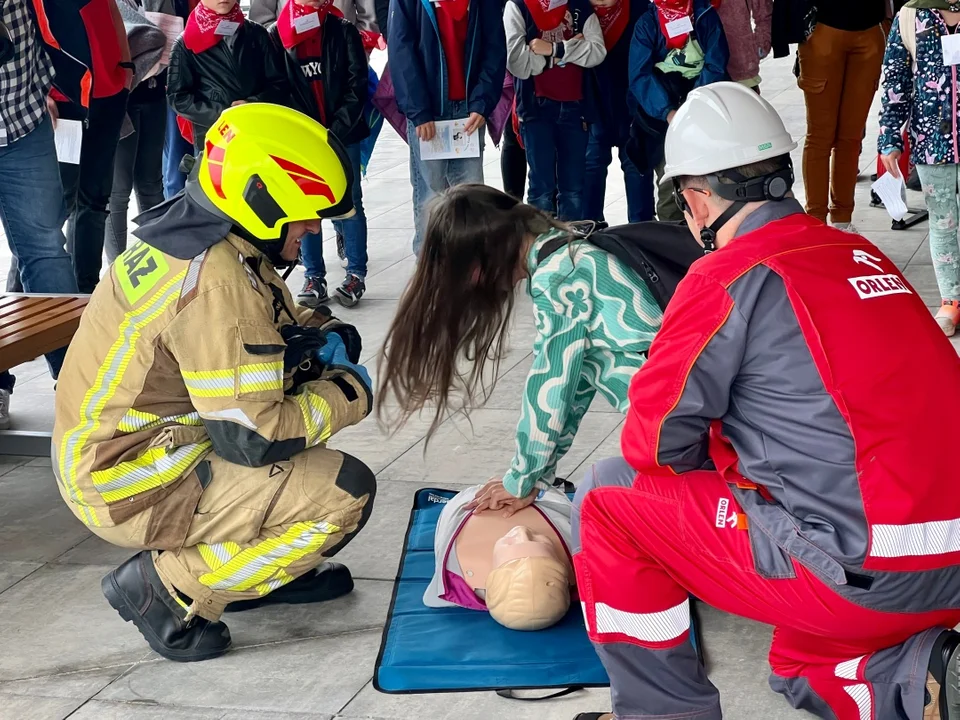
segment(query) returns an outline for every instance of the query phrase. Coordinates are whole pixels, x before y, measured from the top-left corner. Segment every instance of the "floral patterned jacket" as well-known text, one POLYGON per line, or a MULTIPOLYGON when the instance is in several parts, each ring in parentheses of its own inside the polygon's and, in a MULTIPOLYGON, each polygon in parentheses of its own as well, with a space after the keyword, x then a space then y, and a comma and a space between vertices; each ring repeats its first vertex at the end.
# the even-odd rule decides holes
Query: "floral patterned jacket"
POLYGON ((884 59, 884 75, 881 95, 882 105, 878 151, 885 154, 894 149, 903 150, 902 130, 908 122, 913 162, 920 164, 945 164, 960 163, 958 148, 958 66, 944 66, 940 38, 948 32, 945 22, 936 10, 918 9, 916 19, 916 71, 912 58, 903 43, 898 18, 893 22, 884 59))
POLYGON ((537 238, 527 258, 531 277, 527 289, 533 299, 537 330, 533 364, 526 381, 516 439, 516 453, 510 469, 503 479, 504 487, 517 498, 527 495, 537 483, 553 481, 557 464, 570 448, 584 415, 598 391, 612 406, 625 413, 628 406, 628 387, 633 376, 647 358, 645 354, 662 322, 662 312, 645 283, 615 257, 583 241, 574 243, 572 254, 567 248, 556 251, 537 266, 537 256, 544 244, 559 236, 562 231, 552 231, 537 238))

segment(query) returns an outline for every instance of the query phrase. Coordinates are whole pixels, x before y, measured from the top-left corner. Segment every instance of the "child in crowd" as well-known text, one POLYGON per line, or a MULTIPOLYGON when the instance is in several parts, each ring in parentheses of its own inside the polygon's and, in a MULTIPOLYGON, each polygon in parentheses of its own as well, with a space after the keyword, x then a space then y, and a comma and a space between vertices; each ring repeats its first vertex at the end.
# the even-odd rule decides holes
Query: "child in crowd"
POLYGON ((597 118, 595 86, 585 69, 599 65, 607 55, 600 23, 588 0, 510 0, 505 6, 503 19, 507 45, 507 68, 513 76, 516 93, 516 110, 520 123, 520 138, 524 143, 529 170, 528 202, 535 207, 568 221, 584 219, 583 201, 588 128, 597 118))
POLYGON ((605 220, 603 212, 608 168, 612 160, 612 148, 617 147, 625 183, 628 221, 632 223, 653 220, 653 172, 641 173, 625 151, 629 136, 630 116, 627 99, 629 94, 629 51, 636 21, 649 7, 647 0, 590 0, 600 24, 607 53, 606 58, 596 70, 600 92, 600 111, 598 121, 590 126, 586 157, 586 175, 583 196, 583 217, 600 223, 605 220))
MULTIPOLYGON (((346 277, 333 296, 345 307, 355 306, 364 293, 367 268, 367 224, 362 202, 361 173, 361 143, 369 134, 369 128, 363 114, 368 92, 368 70, 367 59, 359 31, 344 19, 331 0, 288 0, 270 34, 285 52, 286 68, 295 107, 321 123, 345 146, 352 169, 352 194, 355 213, 352 218, 333 222, 338 234, 342 236, 348 264, 346 277)), ((306 275, 303 289, 298 297, 299 304, 314 308, 328 300, 326 270, 322 252, 322 234, 309 234, 302 239, 301 250, 306 275)))
POLYGON ((407 120, 407 136, 410 152, 410 173, 413 192, 415 231, 413 250, 419 254, 425 222, 424 205, 437 193, 459 184, 483 182, 482 152, 484 141, 482 128, 501 98, 506 59, 506 50, 500 3, 488 0, 390 0, 389 46, 391 73, 398 107, 407 120), (431 142, 436 136, 436 122, 466 118, 465 130, 468 134, 479 133, 480 157, 422 160, 419 142, 431 142))
POLYGON ((722 23, 725 35, 728 39, 730 58, 727 68, 729 79, 752 88, 758 93, 761 80, 759 72, 760 60, 766 57, 771 49, 771 43, 773 0, 740 0, 713 3, 722 23), (735 41, 729 42, 732 37, 735 41))
POLYGON ((282 61, 266 30, 257 23, 246 20, 237 0, 201 0, 191 13, 184 31, 173 46, 168 71, 167 99, 179 116, 192 125, 192 134, 196 150, 202 151, 205 134, 225 108, 249 102, 289 103, 290 93, 282 61))
POLYGON ((960 103, 955 84, 950 92, 950 78, 957 73, 955 67, 944 67, 944 50, 939 39, 955 32, 960 23, 960 0, 943 0, 921 5, 909 2, 892 26, 886 49, 881 97, 882 103, 878 149, 885 167, 895 177, 902 177, 898 163, 904 149, 902 130, 908 124, 912 157, 917 169, 930 219, 929 240, 932 261, 942 301, 936 320, 947 336, 953 336, 960 321, 960 244, 958 240, 958 208, 957 184, 960 173, 960 158, 957 153, 956 126, 960 103))
MULTIPOLYGON (((655 169, 658 180, 663 175, 663 146, 667 127, 678 109, 693 88, 728 79, 729 48, 719 17, 710 0, 653 0, 653 6, 636 23, 630 50, 629 75, 631 96, 638 106, 634 118, 635 129, 640 128, 646 147, 644 172, 655 169)), ((660 221, 678 221, 684 218, 673 198, 672 188, 669 184, 658 188, 657 216, 660 221)))

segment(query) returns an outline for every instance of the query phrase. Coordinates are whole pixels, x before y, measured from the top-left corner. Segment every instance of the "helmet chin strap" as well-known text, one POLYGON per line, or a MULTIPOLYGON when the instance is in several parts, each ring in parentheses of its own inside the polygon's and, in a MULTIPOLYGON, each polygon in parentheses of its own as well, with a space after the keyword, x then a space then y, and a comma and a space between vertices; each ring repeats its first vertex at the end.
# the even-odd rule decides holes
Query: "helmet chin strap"
POLYGON ((747 204, 744 202, 734 202, 719 216, 714 221, 710 226, 701 228, 700 233, 700 238, 704 248, 704 254, 708 254, 717 250, 716 241, 717 236, 722 227, 740 211, 747 204))

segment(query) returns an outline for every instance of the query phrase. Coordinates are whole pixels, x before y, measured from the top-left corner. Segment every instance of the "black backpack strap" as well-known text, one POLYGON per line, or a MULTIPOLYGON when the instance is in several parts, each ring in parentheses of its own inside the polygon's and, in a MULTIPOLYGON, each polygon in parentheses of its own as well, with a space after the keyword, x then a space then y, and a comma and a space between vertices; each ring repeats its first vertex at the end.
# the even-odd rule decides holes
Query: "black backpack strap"
POLYGON ((517 696, 514 690, 510 689, 501 689, 496 691, 497 695, 503 698, 530 702, 534 702, 559 698, 567 696, 584 689, 582 686, 573 686, 539 697, 525 697, 517 696))
POLYGON ((570 235, 563 235, 549 241, 542 246, 537 256, 537 267, 539 267, 547 258, 560 249, 568 245, 572 238, 570 235))
POLYGON ((570 233, 558 237, 545 243, 538 253, 537 258, 537 266, 541 265, 547 258, 561 248, 567 246, 573 239, 588 239, 596 232, 600 229, 607 227, 607 223, 600 223, 593 221, 585 220, 583 221, 576 221, 568 223, 570 233))

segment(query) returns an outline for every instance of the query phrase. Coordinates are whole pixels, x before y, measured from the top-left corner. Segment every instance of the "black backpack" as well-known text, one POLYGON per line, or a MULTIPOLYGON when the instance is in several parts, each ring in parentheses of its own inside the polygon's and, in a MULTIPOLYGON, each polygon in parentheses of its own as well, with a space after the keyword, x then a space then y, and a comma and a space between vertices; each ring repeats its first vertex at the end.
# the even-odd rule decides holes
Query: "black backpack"
POLYGON ((581 239, 613 255, 635 272, 647 285, 660 308, 665 310, 677 287, 693 263, 704 255, 703 247, 695 240, 685 224, 650 221, 630 224, 599 230, 596 224, 591 222, 574 224, 572 233, 547 242, 537 255, 537 266, 541 264, 551 255, 562 248, 566 248, 571 241, 581 239))

